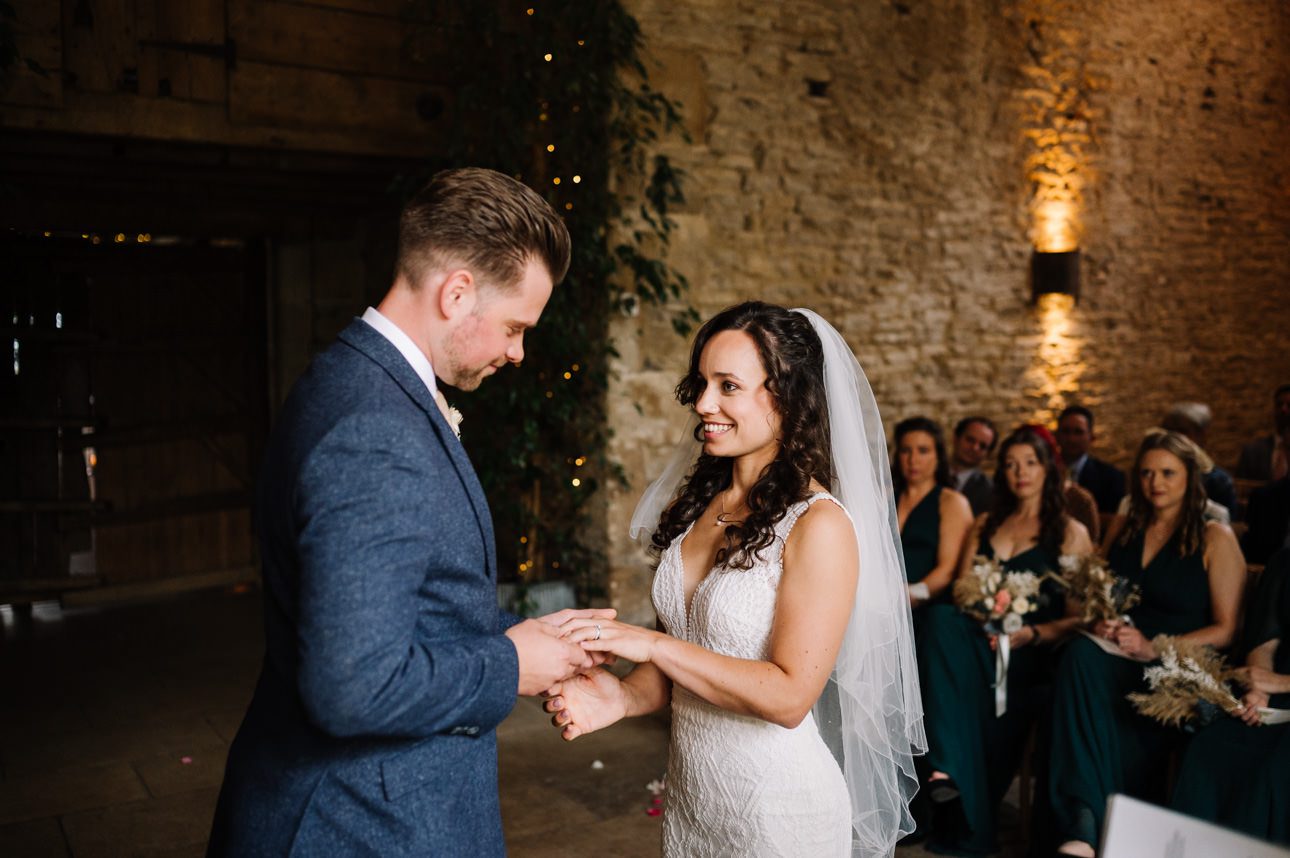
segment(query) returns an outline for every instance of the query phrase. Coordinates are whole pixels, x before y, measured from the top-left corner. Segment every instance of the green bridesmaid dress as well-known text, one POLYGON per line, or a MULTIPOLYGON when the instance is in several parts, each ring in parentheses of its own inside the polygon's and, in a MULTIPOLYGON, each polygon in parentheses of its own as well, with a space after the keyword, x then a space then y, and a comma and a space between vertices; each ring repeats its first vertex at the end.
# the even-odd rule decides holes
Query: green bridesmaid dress
MULTIPOLYGON (((942 487, 937 485, 912 509, 901 530, 901 538, 907 581, 912 584, 923 580, 936 565, 939 549, 940 523, 939 505, 942 487)), ((930 807, 924 790, 919 790, 910 806, 917 826, 911 840, 921 840, 926 836, 930 807)), ((922 604, 913 610, 913 630, 917 641, 924 633, 928 609, 931 605, 944 603, 948 597, 944 593, 932 602, 922 604)), ((926 779, 925 759, 917 756, 914 763, 920 779, 926 779)), ((927 708, 926 681, 919 666, 924 712, 927 708)))
MULTIPOLYGON (((995 716, 995 657, 981 623, 950 605, 929 605, 923 634, 917 641, 924 695, 929 769, 949 774, 960 791, 962 822, 952 830, 933 830, 929 849, 942 854, 983 855, 997 850, 997 809, 1019 766, 1031 724, 1048 720, 1042 717, 1051 702, 1052 648, 1041 644, 1018 648, 1011 653, 1007 679, 1007 707, 1003 716, 995 716)), ((1002 563, 1007 571, 1028 571, 1040 574, 1058 571, 1057 555, 1036 545, 1002 563)), ((1064 596, 1060 585, 1046 580, 1041 587, 1040 607, 1025 616, 1027 624, 1045 623, 1064 616, 1064 596)), ((977 553, 994 558, 994 550, 987 540, 982 540, 977 553)))
MULTIPOLYGON (((1176 810, 1248 833, 1259 838, 1290 845, 1290 724, 1252 727, 1235 718, 1225 717, 1199 732, 1190 742, 1181 764, 1172 802, 1176 810)), ((1258 623, 1258 633, 1248 641, 1251 648, 1270 640, 1278 640, 1272 668, 1277 674, 1290 675, 1290 588, 1285 579, 1290 576, 1290 561, 1285 568, 1275 571, 1271 562, 1249 604, 1248 625, 1259 610, 1271 606, 1271 623, 1258 623), (1268 580, 1270 575, 1277 575, 1281 580, 1268 580)), ((1275 709, 1290 709, 1290 693, 1272 695, 1268 705, 1275 709)))
MULTIPOLYGON (((1125 695, 1145 689, 1144 663, 1106 653, 1087 638, 1079 637, 1066 647, 1059 664, 1055 685, 1049 789, 1058 841, 1078 840, 1097 845, 1108 797, 1115 792, 1149 799, 1162 800, 1160 776, 1169 750, 1182 742, 1183 734, 1136 713, 1125 695)), ((1134 623, 1148 639, 1160 634, 1181 635, 1211 624, 1211 601, 1202 550, 1181 557, 1176 532, 1144 568, 1142 562, 1144 534, 1139 534, 1124 546, 1117 541, 1107 556, 1112 570, 1140 586, 1142 601, 1129 613, 1134 623)))
POLYGON ((901 531, 901 540, 908 583, 916 583, 923 580, 937 564, 940 530, 940 517, 939 506, 942 487, 937 485, 911 511, 901 531))

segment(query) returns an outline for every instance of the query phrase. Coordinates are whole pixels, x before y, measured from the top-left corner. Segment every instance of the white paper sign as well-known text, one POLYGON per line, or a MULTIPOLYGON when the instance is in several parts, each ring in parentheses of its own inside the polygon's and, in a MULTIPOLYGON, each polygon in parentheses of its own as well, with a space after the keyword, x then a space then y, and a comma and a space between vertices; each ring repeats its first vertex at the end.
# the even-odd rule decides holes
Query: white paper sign
POLYGON ((1100 855, 1104 858, 1236 858, 1288 858, 1290 850, 1169 810, 1123 795, 1114 795, 1109 799, 1100 855))
POLYGON ((1290 710, 1284 709, 1275 709, 1264 707, 1259 707, 1258 711, 1261 717, 1261 721, 1263 725, 1277 725, 1290 722, 1290 710))

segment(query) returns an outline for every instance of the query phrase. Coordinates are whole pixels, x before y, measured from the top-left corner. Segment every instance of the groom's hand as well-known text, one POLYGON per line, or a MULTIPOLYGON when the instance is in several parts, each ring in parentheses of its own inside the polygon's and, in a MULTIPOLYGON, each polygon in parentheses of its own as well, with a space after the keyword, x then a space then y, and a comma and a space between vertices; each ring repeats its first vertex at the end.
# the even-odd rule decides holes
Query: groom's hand
POLYGON ((622 682, 613 674, 601 668, 576 675, 547 690, 545 694, 547 698, 543 705, 546 712, 553 713, 552 724, 561 730, 562 737, 567 741, 611 725, 626 716, 627 694, 622 682))
POLYGON ((523 695, 537 695, 579 671, 591 668, 594 660, 579 646, 561 639, 559 629, 538 620, 529 619, 509 628, 505 633, 517 650, 519 669, 518 694, 523 695))

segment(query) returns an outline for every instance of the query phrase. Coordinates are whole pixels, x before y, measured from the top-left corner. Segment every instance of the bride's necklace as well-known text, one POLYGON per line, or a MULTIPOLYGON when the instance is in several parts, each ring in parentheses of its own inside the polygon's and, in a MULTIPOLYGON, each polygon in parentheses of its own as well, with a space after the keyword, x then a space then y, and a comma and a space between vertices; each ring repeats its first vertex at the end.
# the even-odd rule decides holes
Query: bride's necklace
POLYGON ((724 500, 726 492, 722 492, 717 498, 721 507, 721 511, 717 516, 712 526, 727 526, 742 523, 741 520, 732 518, 727 512, 724 500))

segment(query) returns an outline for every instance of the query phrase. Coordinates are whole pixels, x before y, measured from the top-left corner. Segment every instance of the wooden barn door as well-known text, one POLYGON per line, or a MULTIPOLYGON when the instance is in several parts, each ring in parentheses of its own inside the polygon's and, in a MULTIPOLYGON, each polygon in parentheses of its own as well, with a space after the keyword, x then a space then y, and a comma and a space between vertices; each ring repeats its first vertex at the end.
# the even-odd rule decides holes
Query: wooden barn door
POLYGON ((7 480, 0 488, 0 536, 4 541, 0 587, 11 593, 47 593, 107 585, 126 585, 126 591, 162 591, 254 577, 255 557, 250 521, 251 490, 268 420, 264 256, 260 243, 194 241, 142 235, 10 235, 5 252, 16 273, 0 286, 14 357, 1 382, 0 455, 7 480))

